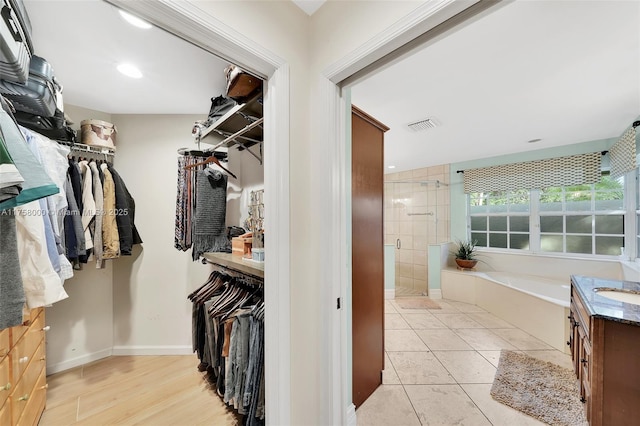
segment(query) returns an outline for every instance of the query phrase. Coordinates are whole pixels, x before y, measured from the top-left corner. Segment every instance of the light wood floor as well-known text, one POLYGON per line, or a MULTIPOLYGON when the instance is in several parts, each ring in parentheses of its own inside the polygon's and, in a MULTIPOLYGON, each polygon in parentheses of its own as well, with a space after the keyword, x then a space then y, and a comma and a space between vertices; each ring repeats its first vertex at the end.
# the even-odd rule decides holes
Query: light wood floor
POLYGON ((198 360, 195 356, 123 356, 111 357, 48 377, 47 406, 39 425, 48 426, 89 425, 93 426, 116 425, 190 426, 195 425, 237 426, 241 424, 240 417, 226 407, 220 398, 209 387, 201 373, 197 371, 198 360))

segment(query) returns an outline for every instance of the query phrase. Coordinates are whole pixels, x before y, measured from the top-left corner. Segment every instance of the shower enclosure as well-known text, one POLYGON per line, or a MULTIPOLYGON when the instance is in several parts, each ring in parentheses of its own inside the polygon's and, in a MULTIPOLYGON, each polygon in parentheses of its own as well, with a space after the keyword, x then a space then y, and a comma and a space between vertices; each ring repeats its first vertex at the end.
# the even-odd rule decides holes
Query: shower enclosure
POLYGON ((423 295, 428 295, 428 245, 447 241, 449 232, 448 225, 448 214, 446 222, 439 220, 439 216, 444 210, 438 208, 439 202, 448 204, 448 185, 438 180, 397 180, 384 182, 384 222, 385 244, 391 244, 395 246, 395 297, 423 295), (446 191, 446 201, 442 197, 446 191))

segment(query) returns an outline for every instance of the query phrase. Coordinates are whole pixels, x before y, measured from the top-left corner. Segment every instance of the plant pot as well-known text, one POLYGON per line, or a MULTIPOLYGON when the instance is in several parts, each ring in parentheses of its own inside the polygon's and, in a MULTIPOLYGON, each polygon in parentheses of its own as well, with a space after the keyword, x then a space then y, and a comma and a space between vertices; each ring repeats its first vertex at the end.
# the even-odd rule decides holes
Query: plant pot
POLYGON ((458 266, 459 267, 465 269, 471 269, 475 267, 478 261, 477 260, 473 260, 461 259, 456 258, 455 261, 458 266))

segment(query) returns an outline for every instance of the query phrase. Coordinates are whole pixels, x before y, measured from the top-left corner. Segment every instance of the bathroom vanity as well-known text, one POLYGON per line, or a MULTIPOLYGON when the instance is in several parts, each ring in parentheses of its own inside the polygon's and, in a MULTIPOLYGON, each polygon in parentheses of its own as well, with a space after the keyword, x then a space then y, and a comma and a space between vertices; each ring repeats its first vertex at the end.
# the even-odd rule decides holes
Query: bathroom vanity
POLYGON ((571 328, 570 339, 567 343, 570 347, 574 368, 580 384, 580 397, 585 406, 586 416, 591 426, 610 425, 635 425, 640 417, 640 282, 611 280, 571 275, 571 299, 569 320, 571 328))

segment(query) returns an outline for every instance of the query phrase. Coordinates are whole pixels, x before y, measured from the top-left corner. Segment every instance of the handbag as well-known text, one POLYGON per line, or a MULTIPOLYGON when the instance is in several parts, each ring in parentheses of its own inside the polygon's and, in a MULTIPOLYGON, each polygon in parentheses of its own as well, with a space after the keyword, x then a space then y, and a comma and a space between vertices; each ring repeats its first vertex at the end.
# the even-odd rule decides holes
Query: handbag
POLYGON ((116 138, 117 130, 114 124, 105 121, 93 119, 81 121, 81 142, 84 144, 93 146, 106 147, 115 150, 116 138))
POLYGON ((262 90, 262 80, 246 72, 240 68, 234 65, 230 65, 225 70, 227 82, 227 96, 235 100, 240 103, 244 103, 257 93, 262 90))

